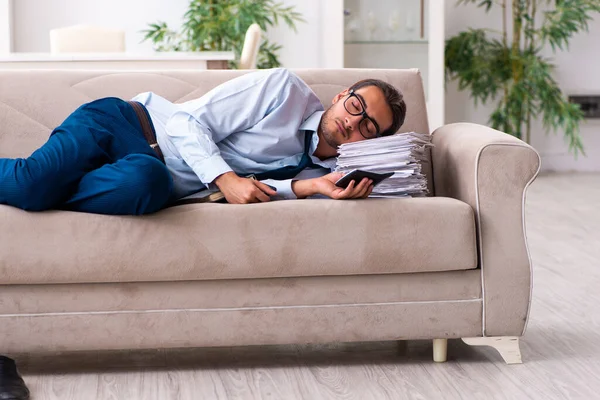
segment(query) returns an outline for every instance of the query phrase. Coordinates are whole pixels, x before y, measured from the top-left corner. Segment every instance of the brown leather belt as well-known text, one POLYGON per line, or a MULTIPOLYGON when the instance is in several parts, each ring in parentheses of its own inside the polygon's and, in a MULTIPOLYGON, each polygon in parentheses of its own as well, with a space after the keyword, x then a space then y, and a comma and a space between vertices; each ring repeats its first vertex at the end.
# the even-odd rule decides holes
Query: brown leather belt
POLYGON ((156 135, 152 124, 148 117, 147 113, 142 104, 136 101, 127 101, 133 108, 137 116, 139 121, 142 128, 143 134, 145 138, 150 146, 155 152, 161 161, 165 163, 164 157, 160 148, 157 142, 156 135))

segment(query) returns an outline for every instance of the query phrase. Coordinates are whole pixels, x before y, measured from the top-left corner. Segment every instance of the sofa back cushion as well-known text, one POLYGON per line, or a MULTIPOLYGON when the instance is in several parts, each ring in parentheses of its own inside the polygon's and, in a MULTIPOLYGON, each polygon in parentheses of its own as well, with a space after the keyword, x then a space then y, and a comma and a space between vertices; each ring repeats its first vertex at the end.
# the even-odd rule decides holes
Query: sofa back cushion
MULTIPOLYGON (((115 96, 128 100, 140 92, 152 91, 174 102, 179 103, 197 98, 224 81, 249 72, 245 70, 151 71, 97 71, 75 70, 32 70, 28 71, 0 71, 0 157, 26 157, 45 142, 52 130, 80 105, 98 98, 115 96)), ((325 107, 329 106, 334 96, 357 81, 366 78, 377 78, 391 83, 403 92, 407 106, 407 116, 400 132, 416 131, 429 133, 424 93, 421 77, 417 69, 401 70, 371 69, 299 69, 294 71, 314 90, 325 107)), ((430 175, 427 165, 426 173, 430 175)))

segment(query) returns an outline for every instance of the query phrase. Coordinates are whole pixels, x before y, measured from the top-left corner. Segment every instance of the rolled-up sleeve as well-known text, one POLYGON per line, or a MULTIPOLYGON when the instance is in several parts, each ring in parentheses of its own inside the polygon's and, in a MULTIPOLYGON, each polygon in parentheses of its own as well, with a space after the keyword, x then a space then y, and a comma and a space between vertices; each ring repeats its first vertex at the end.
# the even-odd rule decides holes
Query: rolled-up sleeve
POLYGON ((171 116, 166 127, 167 131, 181 156, 199 178, 202 183, 207 184, 211 182, 220 175, 227 172, 232 171, 231 167, 223 160, 212 136, 211 130, 205 125, 194 118, 190 113, 184 111, 180 111, 171 116))
POLYGON ((286 99, 286 92, 292 84, 288 78, 290 73, 284 69, 273 69, 243 75, 217 86, 199 99, 186 103, 183 109, 173 114, 166 123, 166 133, 183 159, 192 169, 203 184, 207 185, 220 175, 233 170, 221 156, 220 151, 216 144, 234 133, 243 131, 255 125, 286 99))

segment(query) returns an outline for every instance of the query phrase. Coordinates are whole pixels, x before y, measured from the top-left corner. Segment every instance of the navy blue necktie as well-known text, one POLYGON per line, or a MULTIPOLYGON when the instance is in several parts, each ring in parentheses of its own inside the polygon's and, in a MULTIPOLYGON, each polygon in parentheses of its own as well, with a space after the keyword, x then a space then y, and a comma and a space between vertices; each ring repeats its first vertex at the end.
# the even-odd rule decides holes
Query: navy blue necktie
POLYGON ((305 136, 304 151, 299 164, 295 166, 291 165, 282 167, 274 170, 254 174, 257 180, 271 179, 280 180, 292 179, 307 167, 320 167, 313 163, 308 153, 311 141, 312 131, 305 131, 305 136))

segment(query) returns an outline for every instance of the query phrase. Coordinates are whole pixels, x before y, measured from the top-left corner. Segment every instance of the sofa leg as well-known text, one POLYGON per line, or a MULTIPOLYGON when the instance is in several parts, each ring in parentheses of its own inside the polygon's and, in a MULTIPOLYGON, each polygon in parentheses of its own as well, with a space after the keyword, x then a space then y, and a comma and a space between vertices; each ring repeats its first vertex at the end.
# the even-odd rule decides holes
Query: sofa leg
POLYGON ((521 354, 519 344, 519 337, 513 336, 501 336, 497 337, 482 337, 462 338, 463 342, 472 346, 491 346, 497 350, 507 364, 518 364, 522 363, 521 354))
POLYGON ((433 339, 433 356, 434 362, 446 362, 447 360, 447 339, 433 339))

